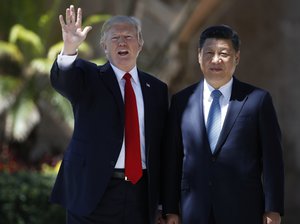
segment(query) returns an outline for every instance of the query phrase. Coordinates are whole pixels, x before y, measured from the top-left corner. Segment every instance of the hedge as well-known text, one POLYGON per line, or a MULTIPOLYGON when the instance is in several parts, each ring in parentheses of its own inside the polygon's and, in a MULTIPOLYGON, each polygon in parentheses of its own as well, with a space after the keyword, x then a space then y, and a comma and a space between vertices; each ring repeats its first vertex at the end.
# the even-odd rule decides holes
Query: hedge
POLYGON ((51 204, 49 202, 49 196, 54 182, 55 176, 54 174, 47 174, 35 171, 21 171, 14 173, 0 172, 0 223, 7 224, 58 224, 65 224, 65 211, 57 205, 51 204))

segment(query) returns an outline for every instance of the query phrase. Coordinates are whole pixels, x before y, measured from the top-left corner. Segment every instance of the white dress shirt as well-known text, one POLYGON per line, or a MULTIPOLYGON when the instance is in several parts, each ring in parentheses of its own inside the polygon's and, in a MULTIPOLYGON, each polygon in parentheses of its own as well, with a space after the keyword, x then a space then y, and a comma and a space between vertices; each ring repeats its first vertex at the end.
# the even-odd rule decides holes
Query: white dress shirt
MULTIPOLYGON (((219 99, 220 103, 221 111, 221 127, 223 127, 224 122, 227 112, 229 104, 229 101, 231 96, 233 79, 231 78, 229 82, 226 83, 226 84, 219 88, 219 92, 220 90, 222 94, 219 99)), ((203 97, 203 109, 204 115, 205 125, 207 125, 207 121, 210 108, 213 99, 211 95, 212 91, 215 90, 212 86, 209 85, 205 79, 204 78, 203 97)))
MULTIPOLYGON (((146 161, 145 144, 144 121, 144 107, 143 96, 136 66, 129 72, 132 76, 131 80, 132 86, 134 90, 136 98, 138 114, 139 122, 140 138, 142 166, 143 169, 146 169, 146 161)), ((77 57, 77 54, 72 56, 59 54, 57 59, 58 67, 63 70, 71 66, 77 57)), ((111 64, 112 69, 113 69, 117 79, 121 92, 124 101, 124 95, 125 81, 123 78, 126 72, 119 69, 111 64)), ((123 136, 123 141, 121 150, 117 161, 115 167, 117 169, 124 169, 125 165, 125 136, 123 136)))

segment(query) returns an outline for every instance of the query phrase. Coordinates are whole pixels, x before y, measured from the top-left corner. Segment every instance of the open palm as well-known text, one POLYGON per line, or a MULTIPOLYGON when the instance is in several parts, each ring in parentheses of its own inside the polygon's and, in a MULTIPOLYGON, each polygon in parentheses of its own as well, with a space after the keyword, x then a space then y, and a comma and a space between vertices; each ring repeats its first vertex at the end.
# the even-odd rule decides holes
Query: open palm
POLYGON ((64 19, 62 15, 59 16, 60 23, 61 25, 64 44, 64 54, 75 54, 77 49, 82 42, 86 39, 87 34, 92 28, 91 26, 87 26, 82 31, 82 12, 81 8, 78 8, 77 13, 77 18, 76 15, 75 10, 73 5, 72 4, 69 8, 66 9, 66 21, 64 21, 64 19))

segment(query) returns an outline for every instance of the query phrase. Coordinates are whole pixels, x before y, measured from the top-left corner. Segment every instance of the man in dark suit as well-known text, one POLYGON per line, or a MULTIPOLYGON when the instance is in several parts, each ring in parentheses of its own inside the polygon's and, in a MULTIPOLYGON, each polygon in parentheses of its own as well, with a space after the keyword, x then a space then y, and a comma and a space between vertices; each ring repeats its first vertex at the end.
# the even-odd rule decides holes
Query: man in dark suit
POLYGON ((181 91, 172 97, 168 127, 168 135, 165 153, 163 204, 164 212, 168 224, 179 223, 179 218, 183 224, 275 224, 279 224, 283 213, 284 174, 280 130, 270 94, 266 91, 240 81, 233 76, 236 67, 240 59, 240 41, 237 33, 226 25, 208 27, 200 36, 198 55, 199 63, 205 79, 181 91))
POLYGON ((84 40, 91 27, 81 28, 82 12, 79 7, 76 17, 74 6, 66 9, 66 18, 60 15, 64 46, 62 51, 53 65, 51 72, 51 83, 56 90, 70 101, 73 109, 75 123, 72 138, 66 150, 51 196, 51 201, 60 204, 67 209, 67 224, 101 224, 154 224, 159 202, 160 184, 160 176, 161 146, 168 107, 168 94, 167 85, 154 77, 137 69, 136 62, 138 55, 142 48, 143 42, 140 23, 136 18, 125 16, 114 16, 103 24, 100 41, 109 62, 102 66, 77 58, 77 49, 84 40))

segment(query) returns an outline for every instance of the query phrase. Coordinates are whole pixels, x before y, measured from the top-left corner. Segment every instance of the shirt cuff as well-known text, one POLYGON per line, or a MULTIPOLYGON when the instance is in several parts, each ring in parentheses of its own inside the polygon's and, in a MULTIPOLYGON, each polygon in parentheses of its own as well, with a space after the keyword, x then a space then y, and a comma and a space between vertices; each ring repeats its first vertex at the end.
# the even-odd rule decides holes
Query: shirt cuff
POLYGON ((62 51, 61 51, 57 58, 57 62, 59 69, 64 70, 68 69, 73 63, 76 59, 78 55, 78 53, 77 53, 74 55, 64 55, 63 56, 62 51))

